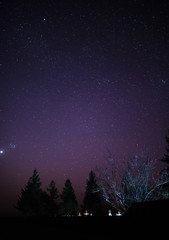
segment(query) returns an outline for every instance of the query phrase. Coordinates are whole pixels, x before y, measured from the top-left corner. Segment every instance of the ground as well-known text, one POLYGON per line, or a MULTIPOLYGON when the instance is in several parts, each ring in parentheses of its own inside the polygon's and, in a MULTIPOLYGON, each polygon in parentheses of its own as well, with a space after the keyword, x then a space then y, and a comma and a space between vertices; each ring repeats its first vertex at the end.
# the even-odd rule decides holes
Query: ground
POLYGON ((133 237, 139 236, 143 236, 147 235, 148 231, 152 234, 157 231, 161 232, 160 227, 157 223, 160 219, 139 219, 127 217, 69 217, 48 218, 26 217, 28 218, 20 217, 14 218, 4 218, 0 220, 1 231, 0 235, 2 240, 15 239, 19 240, 20 239, 46 239, 70 239, 68 238, 77 239, 106 239, 125 238, 128 236, 133 237))

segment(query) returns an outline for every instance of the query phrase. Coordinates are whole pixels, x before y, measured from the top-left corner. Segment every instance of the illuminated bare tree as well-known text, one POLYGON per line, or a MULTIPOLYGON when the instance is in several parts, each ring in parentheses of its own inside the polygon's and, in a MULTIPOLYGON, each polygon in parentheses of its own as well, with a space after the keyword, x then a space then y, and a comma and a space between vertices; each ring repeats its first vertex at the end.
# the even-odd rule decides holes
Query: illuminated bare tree
POLYGON ((116 165, 112 157, 109 156, 105 170, 98 170, 99 173, 98 178, 98 183, 99 183, 103 198, 114 208, 123 212, 126 212, 129 207, 135 202, 142 202, 151 200, 155 200, 165 198, 162 187, 165 184, 169 182, 168 176, 164 170, 159 174, 155 173, 155 162, 148 157, 142 156, 135 156, 120 168, 116 165))

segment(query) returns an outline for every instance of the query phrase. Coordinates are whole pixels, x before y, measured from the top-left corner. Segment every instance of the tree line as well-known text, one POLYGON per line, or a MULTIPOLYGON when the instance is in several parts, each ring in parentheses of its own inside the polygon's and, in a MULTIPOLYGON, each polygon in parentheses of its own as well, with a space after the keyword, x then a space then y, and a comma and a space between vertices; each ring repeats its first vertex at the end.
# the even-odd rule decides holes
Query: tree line
MULTIPOLYGON (((49 185, 45 191, 41 189, 41 183, 39 175, 37 170, 35 169, 32 175, 25 186, 21 191, 21 193, 18 198, 17 204, 16 204, 15 208, 25 215, 34 216, 43 216, 41 215, 50 216, 57 216, 61 215, 70 216, 76 216, 78 213, 78 205, 74 190, 70 179, 66 179, 63 189, 61 194, 59 195, 56 185, 56 183, 52 180, 49 185)), ((95 215, 99 215, 101 211, 101 195, 97 188, 99 188, 96 181, 96 177, 95 172, 91 171, 87 180, 86 185, 86 190, 85 195, 83 200, 83 204, 81 207, 83 212, 87 210, 88 211, 95 215)))
MULTIPOLYGON (((154 172, 155 162, 150 156, 143 154, 139 156, 137 155, 133 156, 124 166, 119 169, 116 164, 110 152, 109 153, 106 163, 106 167, 104 168, 97 169, 97 175, 92 171, 90 172, 86 182, 86 188, 83 201, 81 208, 82 212, 85 212, 86 210, 96 216, 103 214, 103 205, 108 207, 115 211, 120 211, 125 213, 132 204, 136 202, 140 202, 163 199, 169 198, 169 167, 161 169, 159 173, 154 172)), ((78 215, 78 206, 74 190, 70 179, 66 179, 61 195, 59 195, 55 182, 52 180, 45 192, 41 188, 41 182, 36 168, 25 186, 22 190, 15 207, 22 213, 25 215, 48 215, 52 216, 65 215, 78 215)), ((166 152, 161 160, 169 165, 169 130, 168 132, 168 136, 165 137, 167 145, 166 152)))

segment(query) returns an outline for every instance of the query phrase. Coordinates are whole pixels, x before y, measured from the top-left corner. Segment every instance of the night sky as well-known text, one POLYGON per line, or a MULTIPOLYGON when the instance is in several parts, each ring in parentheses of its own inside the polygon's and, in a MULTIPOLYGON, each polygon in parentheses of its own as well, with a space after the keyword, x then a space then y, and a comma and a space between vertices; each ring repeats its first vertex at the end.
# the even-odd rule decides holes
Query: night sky
POLYGON ((60 193, 67 177, 71 179, 79 204, 84 195, 86 179, 91 169, 95 170, 96 166, 101 164, 105 161, 106 149, 110 150, 116 157, 119 163, 123 161, 125 156, 148 151, 155 160, 161 158, 165 152, 166 143, 164 138, 169 127, 169 1, 139 0, 124 1, 96 0, 81 0, 67 1, 63 0, 33 1, 17 1, 0 0, 0 7, 0 147, 0 187, 1 191, 0 204, 0 213, 12 211, 18 195, 35 168, 38 170, 44 191, 53 178, 60 193))

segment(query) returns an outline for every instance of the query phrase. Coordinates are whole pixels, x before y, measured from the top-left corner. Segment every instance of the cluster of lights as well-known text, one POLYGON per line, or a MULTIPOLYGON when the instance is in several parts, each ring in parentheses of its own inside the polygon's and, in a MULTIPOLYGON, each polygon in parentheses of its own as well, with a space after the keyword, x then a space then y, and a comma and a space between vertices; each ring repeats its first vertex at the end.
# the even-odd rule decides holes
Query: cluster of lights
POLYGON ((92 216, 92 213, 88 213, 87 210, 86 211, 83 215, 86 216, 92 216))
MULTIPOLYGON (((87 209, 83 214, 83 216, 92 216, 92 213, 87 212, 87 209)), ((117 217, 122 216, 122 214, 119 210, 116 214, 117 217)), ((113 216, 111 210, 108 210, 108 216, 113 216)), ((82 216, 80 212, 79 212, 78 216, 82 216)))
MULTIPOLYGON (((122 216, 122 214, 119 210, 116 214, 117 217, 122 216)), ((108 211, 108 216, 112 216, 111 210, 108 211)))

